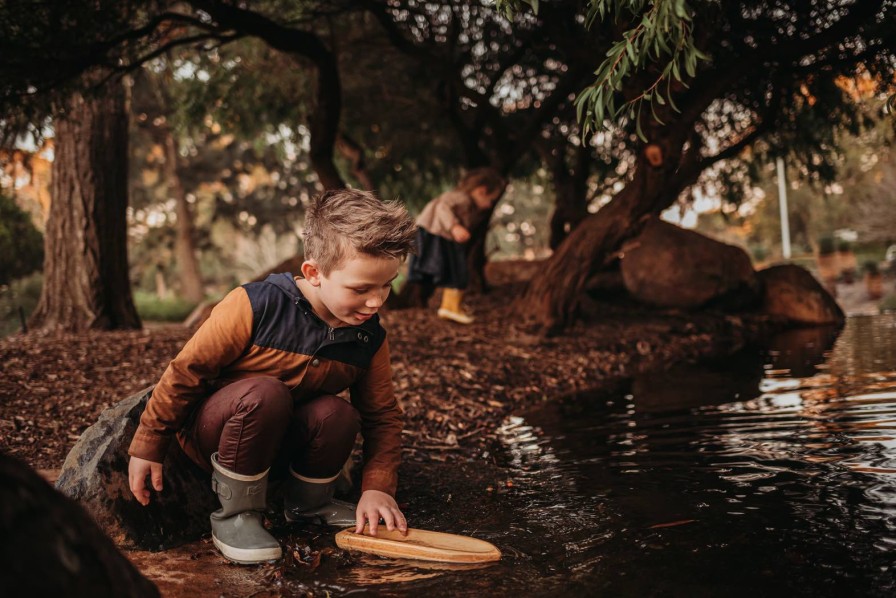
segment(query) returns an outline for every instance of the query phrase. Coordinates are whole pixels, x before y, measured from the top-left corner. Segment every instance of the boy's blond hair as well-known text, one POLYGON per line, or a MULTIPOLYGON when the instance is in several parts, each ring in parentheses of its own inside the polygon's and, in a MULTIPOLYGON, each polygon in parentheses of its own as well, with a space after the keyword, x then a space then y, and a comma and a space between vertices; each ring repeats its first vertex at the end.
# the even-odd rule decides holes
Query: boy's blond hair
POLYGON ((338 189, 325 192, 313 200, 306 213, 303 236, 305 260, 315 260, 319 270, 325 275, 339 268, 352 251, 375 257, 396 258, 403 261, 414 248, 416 225, 403 205, 396 201, 382 201, 370 192, 351 189, 338 189))

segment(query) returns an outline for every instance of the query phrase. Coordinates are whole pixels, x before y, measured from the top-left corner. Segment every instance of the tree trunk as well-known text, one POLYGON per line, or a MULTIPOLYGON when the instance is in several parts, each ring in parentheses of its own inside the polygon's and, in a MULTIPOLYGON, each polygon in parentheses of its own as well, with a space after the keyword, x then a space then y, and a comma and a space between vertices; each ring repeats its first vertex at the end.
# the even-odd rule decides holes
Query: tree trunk
MULTIPOLYGON (((140 573, 81 504, 60 494, 25 463, 13 457, 0 453, 0 533, 4 539, 0 552, 3 564, 0 568, 0 585, 5 596, 126 596, 134 598, 157 598, 160 594, 155 585, 140 573)), ((119 503, 128 503, 118 495, 119 503)), ((108 485, 121 484, 117 480, 108 485)))
POLYGON ((574 147, 574 165, 571 169, 567 163, 564 147, 554 148, 555 157, 551 152, 542 152, 543 159, 550 165, 555 193, 555 208, 550 223, 550 248, 555 251, 567 236, 588 216, 587 189, 589 150, 587 144, 574 147))
POLYGON ((66 114, 55 122, 56 144, 51 191, 52 200, 45 238, 44 283, 39 303, 30 321, 31 328, 73 331, 140 328, 141 324, 133 303, 128 275, 126 232, 128 142, 125 89, 119 80, 106 85, 99 95, 86 97, 76 93, 69 102, 66 114))
POLYGON ((486 240, 495 206, 492 206, 480 222, 472 228, 468 248, 467 261, 469 276, 469 291, 485 293, 490 290, 484 274, 488 258, 486 250, 486 240))
POLYGON ((341 84, 337 65, 334 56, 322 46, 324 45, 317 40, 320 46, 319 53, 314 59, 318 70, 316 102, 315 108, 309 119, 310 141, 309 157, 312 167, 324 189, 340 189, 346 187, 345 183, 334 162, 334 153, 341 111, 341 84))
POLYGON ((580 189, 573 185, 555 183, 555 208, 550 221, 550 232, 549 245, 551 249, 556 250, 573 230, 588 216, 586 196, 584 188, 580 189))
POLYGON ((375 187, 368 171, 363 147, 350 137, 344 133, 340 133, 337 137, 336 142, 336 148, 344 158, 348 160, 351 165, 352 173, 361 185, 364 190, 375 191, 375 187))
POLYGON ((175 140, 170 129, 166 126, 163 131, 165 148, 165 167, 169 190, 175 199, 177 217, 175 251, 179 275, 181 296, 193 303, 200 303, 204 298, 204 291, 199 266, 194 238, 194 223, 193 214, 186 197, 177 169, 179 158, 175 140))
POLYGON ((682 160, 682 148, 687 135, 688 123, 676 123, 674 130, 668 126, 665 136, 643 146, 639 153, 633 180, 597 213, 589 216, 570 234, 546 264, 544 274, 533 279, 520 301, 519 313, 528 313, 543 333, 550 333, 572 322, 577 317, 589 277, 609 264, 624 241, 638 233, 646 216, 658 214, 674 202, 680 192, 689 182, 678 177, 678 185, 670 184, 682 160))

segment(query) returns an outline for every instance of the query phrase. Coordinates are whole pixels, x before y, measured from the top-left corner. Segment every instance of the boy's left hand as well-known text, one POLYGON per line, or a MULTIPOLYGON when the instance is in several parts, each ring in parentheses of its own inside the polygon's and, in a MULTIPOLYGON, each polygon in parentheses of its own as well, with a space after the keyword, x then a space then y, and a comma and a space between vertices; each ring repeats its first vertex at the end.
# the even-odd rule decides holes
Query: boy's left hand
POLYGON ((387 493, 375 490, 367 490, 362 493, 356 509, 356 526, 355 533, 362 533, 365 523, 369 523, 369 534, 375 537, 380 518, 382 518, 388 530, 392 531, 397 528, 403 534, 407 534, 407 523, 394 498, 387 493))

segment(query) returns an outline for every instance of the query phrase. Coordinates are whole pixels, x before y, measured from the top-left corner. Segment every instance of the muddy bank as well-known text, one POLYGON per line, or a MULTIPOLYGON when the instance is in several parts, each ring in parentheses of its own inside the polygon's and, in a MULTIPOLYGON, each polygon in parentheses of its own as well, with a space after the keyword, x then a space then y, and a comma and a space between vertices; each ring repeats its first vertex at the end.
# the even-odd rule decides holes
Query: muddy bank
MULTIPOLYGON (((459 574, 464 576, 471 592, 478 584, 482 593, 493 583, 494 568, 508 567, 515 555, 505 547, 505 562, 494 565, 456 565, 387 559, 344 551, 335 546, 334 535, 340 529, 321 526, 304 527, 286 523, 279 512, 269 511, 272 531, 284 546, 284 557, 278 563, 247 567, 231 564, 222 557, 208 538, 159 553, 135 551, 125 553, 141 572, 153 581, 166 598, 203 598, 249 596, 330 596, 363 595, 381 596, 404 595, 410 583, 415 592, 432 590, 445 595, 444 578, 459 574)), ((458 463, 404 463, 400 471, 399 502, 413 527, 465 534, 488 540, 499 530, 505 530, 516 523, 508 516, 512 512, 505 504, 515 490, 513 482, 491 456, 458 463)))

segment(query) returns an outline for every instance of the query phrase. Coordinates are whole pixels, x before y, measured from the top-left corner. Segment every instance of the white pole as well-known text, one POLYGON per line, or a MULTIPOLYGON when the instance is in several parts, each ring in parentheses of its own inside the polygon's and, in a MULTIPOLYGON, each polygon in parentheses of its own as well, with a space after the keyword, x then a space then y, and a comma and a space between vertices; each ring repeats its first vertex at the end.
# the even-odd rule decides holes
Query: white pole
POLYGON ((782 248, 782 254, 784 259, 789 260, 791 257, 791 248, 789 226, 785 173, 785 166, 782 158, 778 157, 776 161, 777 165, 777 173, 779 200, 781 226, 782 248))

